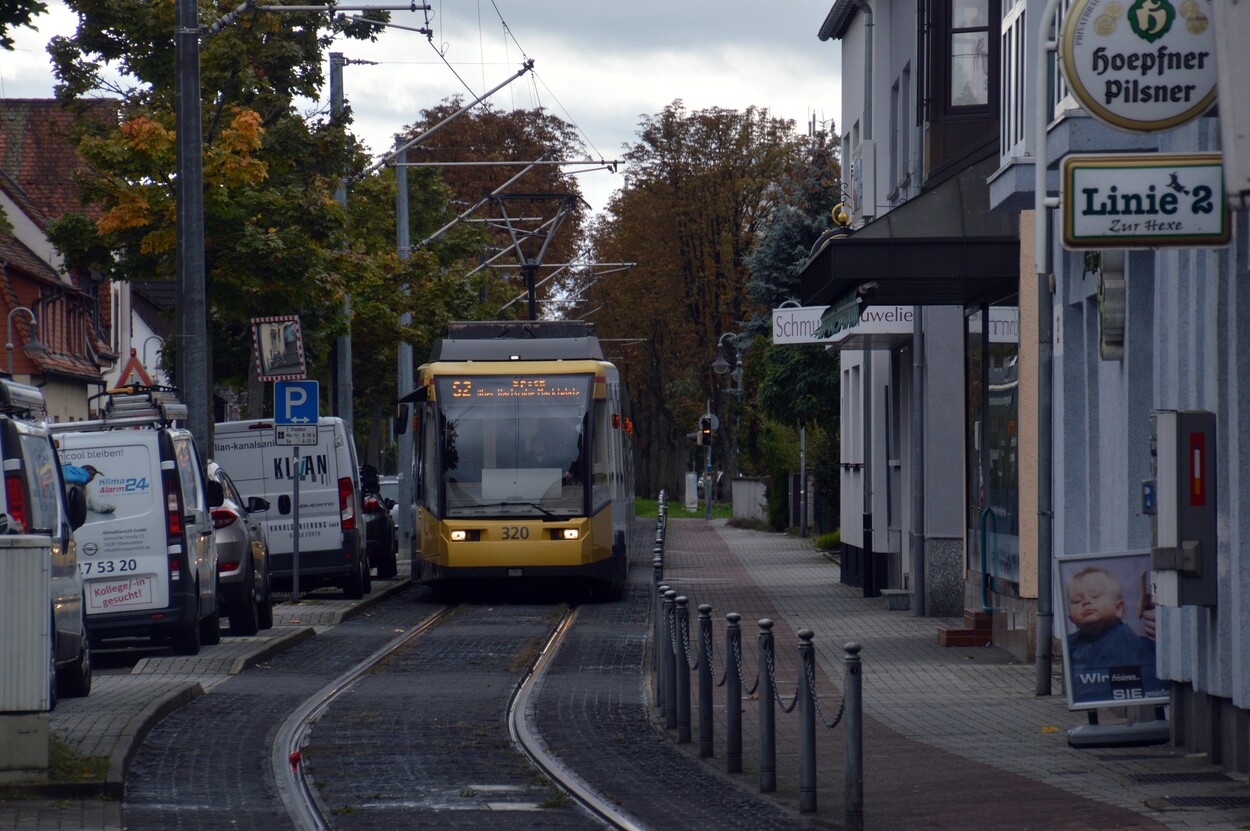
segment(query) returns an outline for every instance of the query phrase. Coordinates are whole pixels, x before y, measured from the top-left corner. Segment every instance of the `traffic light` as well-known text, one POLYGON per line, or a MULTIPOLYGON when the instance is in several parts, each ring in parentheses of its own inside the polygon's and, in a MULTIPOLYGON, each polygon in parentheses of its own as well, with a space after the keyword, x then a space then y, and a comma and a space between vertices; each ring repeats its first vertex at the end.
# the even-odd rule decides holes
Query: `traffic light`
POLYGON ((710 417, 702 417, 700 424, 700 433, 701 439, 700 444, 705 445, 712 445, 712 423, 710 417))

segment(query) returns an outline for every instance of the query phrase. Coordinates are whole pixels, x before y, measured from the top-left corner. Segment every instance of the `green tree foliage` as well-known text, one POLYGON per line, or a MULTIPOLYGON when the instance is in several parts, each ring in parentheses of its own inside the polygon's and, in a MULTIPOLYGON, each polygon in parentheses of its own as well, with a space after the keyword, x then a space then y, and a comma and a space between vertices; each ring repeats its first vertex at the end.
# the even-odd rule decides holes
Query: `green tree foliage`
MULTIPOLYGON (((444 220, 449 220, 494 192, 525 170, 522 163, 540 160, 568 160, 585 158, 584 148, 573 126, 542 109, 501 111, 484 104, 448 123, 408 154, 410 162, 508 162, 512 164, 483 166, 449 166, 438 169, 451 194, 444 220)), ((472 218, 501 217, 501 207, 511 217, 542 217, 538 220, 514 221, 513 227, 526 242, 521 246, 526 258, 535 258, 551 226, 543 227, 555 214, 561 199, 566 197, 571 208, 552 235, 541 260, 550 264, 571 262, 579 252, 587 210, 575 176, 555 165, 543 164, 529 170, 500 193, 505 203, 486 203, 472 218)), ((517 269, 486 268, 477 275, 487 294, 510 294, 509 301, 524 287, 517 269)), ((408 128, 409 135, 417 136, 447 118, 464 104, 458 96, 422 112, 419 120, 408 128)), ((512 238, 501 226, 490 230, 490 243, 496 250, 512 245, 512 238)), ((525 304, 514 304, 505 315, 525 316, 525 304)), ((495 262, 502 266, 516 265, 516 255, 504 255, 495 262)), ((550 295, 564 285, 558 281, 545 287, 540 296, 550 295)), ((540 278, 551 271, 543 268, 540 278)))
POLYGON ((15 28, 24 26, 34 28, 33 18, 47 11, 46 3, 35 0, 0 0, 0 48, 10 51, 14 48, 14 41, 10 33, 15 28))
POLYGON ((625 188, 617 193, 592 231, 592 254, 600 261, 638 262, 632 273, 603 279, 586 292, 601 338, 627 340, 619 361, 631 392, 641 452, 638 485, 643 494, 674 487, 687 466, 691 449, 686 437, 710 399, 714 413, 726 414, 727 385, 710 369, 721 334, 734 331, 760 310, 745 289, 752 276, 745 262, 763 223, 782 194, 776 183, 791 181, 807 156, 807 139, 794 133, 793 122, 773 118, 757 107, 739 111, 716 108, 690 112, 677 100, 660 113, 642 119, 637 142, 624 154, 630 165, 625 188))
POLYGON ((746 419, 743 440, 744 466, 775 475, 776 452, 765 458, 756 435, 770 424, 791 428, 773 439, 776 444, 784 434, 797 443, 797 427, 807 427, 810 466, 816 491, 830 507, 838 505, 837 437, 839 433, 839 366, 836 353, 815 345, 772 345, 770 341, 771 309, 799 298, 799 276, 818 237, 831 226, 830 212, 840 199, 840 168, 836 146, 826 132, 814 136, 806 163, 782 188, 785 197, 776 203, 746 261, 754 278, 747 286, 748 294, 764 308, 746 328, 757 337, 755 342, 759 355, 754 367, 756 395, 746 419))
MULTIPOLYGON (((371 37, 372 31, 343 29, 326 14, 252 12, 201 40, 205 255, 214 374, 218 383, 242 385, 251 369, 249 318, 259 315, 299 313, 304 325, 306 352, 313 367, 325 367, 333 337, 341 330, 341 311, 350 276, 340 268, 347 243, 345 215, 332 196, 340 177, 364 166, 359 146, 348 132, 350 113, 335 122, 321 114, 301 115, 295 103, 298 97, 317 98, 323 79, 324 52, 333 33, 371 37)), ((176 271, 174 3, 150 3, 145 0, 66 0, 80 18, 74 37, 53 39, 49 49, 58 81, 57 95, 68 107, 101 94, 117 99, 117 122, 105 126, 81 121, 79 151, 88 166, 79 183, 84 199, 103 215, 94 221, 70 214, 49 233, 71 262, 91 265, 115 280, 173 280, 176 271)), ((209 25, 239 4, 221 1, 200 3, 201 25, 209 25)))

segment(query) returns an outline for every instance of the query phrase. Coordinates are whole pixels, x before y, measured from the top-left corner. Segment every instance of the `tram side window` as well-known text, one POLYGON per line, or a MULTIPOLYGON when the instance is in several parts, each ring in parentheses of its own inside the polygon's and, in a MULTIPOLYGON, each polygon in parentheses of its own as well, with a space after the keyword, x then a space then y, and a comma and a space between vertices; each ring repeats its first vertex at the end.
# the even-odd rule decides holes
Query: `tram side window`
POLYGON ((611 498, 611 478, 610 474, 612 461, 611 446, 612 431, 609 409, 605 400, 594 401, 594 450, 592 458, 592 503, 596 510, 609 502, 611 498))
POLYGON ((436 516, 441 516, 440 503, 440 481, 439 462, 437 450, 440 432, 438 426, 443 420, 441 415, 436 416, 431 408, 424 420, 424 437, 422 453, 422 475, 424 482, 425 506, 436 516))

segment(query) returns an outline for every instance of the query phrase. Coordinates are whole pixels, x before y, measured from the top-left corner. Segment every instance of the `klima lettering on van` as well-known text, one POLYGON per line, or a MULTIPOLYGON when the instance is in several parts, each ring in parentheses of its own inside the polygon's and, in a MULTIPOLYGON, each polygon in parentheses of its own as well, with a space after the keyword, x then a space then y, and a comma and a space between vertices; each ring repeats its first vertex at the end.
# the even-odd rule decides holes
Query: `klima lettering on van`
MULTIPOLYGON (((324 454, 299 457, 299 474, 301 479, 307 479, 313 476, 320 478, 324 482, 328 474, 328 457, 324 454)), ((292 458, 283 456, 272 460, 273 468, 273 479, 278 480, 288 480, 292 478, 295 467, 292 458)))
POLYGON ((151 485, 146 477, 136 477, 124 478, 108 477, 100 480, 98 484, 98 494, 103 495, 108 495, 120 493, 139 493, 147 491, 151 485))

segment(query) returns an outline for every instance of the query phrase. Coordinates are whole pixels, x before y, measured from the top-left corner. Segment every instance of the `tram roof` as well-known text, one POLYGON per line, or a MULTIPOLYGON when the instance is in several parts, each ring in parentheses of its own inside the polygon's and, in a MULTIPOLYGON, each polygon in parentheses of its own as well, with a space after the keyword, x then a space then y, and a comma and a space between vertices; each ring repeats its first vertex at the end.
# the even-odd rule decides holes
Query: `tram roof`
POLYGON ((433 346, 429 361, 599 360, 604 360, 603 352, 591 324, 578 321, 510 321, 454 322, 448 326, 448 337, 437 340, 433 346))

